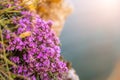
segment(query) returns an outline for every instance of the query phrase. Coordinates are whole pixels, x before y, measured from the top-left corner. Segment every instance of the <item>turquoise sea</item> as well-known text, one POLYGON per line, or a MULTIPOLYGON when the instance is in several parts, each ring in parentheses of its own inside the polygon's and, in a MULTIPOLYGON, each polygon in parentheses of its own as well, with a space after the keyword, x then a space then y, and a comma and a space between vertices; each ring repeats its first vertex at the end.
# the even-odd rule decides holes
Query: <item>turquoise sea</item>
POLYGON ((120 7, 119 3, 120 4, 119 0, 71 0, 70 2, 72 3, 73 7, 73 12, 68 18, 64 26, 64 28, 60 37, 62 45, 62 55, 68 60, 72 62, 73 66, 76 70, 81 79, 82 80, 105 80, 109 75, 111 73, 114 66, 117 58, 119 58, 120 54, 120 7))

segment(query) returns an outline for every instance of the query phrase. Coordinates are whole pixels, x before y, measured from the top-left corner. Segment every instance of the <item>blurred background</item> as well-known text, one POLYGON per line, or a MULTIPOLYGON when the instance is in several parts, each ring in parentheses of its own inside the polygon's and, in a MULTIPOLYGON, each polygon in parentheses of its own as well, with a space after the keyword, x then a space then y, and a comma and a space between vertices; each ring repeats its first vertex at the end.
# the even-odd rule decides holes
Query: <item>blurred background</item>
POLYGON ((106 80, 113 71, 119 58, 120 58, 120 0, 71 0, 67 0, 74 6, 72 15, 69 16, 64 26, 62 33, 60 37, 62 45, 62 55, 68 60, 72 62, 73 66, 76 70, 76 71, 79 76, 81 80, 106 80))

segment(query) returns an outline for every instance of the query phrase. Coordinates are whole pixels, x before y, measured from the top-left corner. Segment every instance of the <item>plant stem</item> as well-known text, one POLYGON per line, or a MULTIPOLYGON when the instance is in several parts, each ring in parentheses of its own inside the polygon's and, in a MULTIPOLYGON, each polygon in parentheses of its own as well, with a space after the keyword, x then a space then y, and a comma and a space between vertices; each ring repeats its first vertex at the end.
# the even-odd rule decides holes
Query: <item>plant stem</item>
MULTIPOLYGON (((0 29, 1 35, 0 33, 2 44, 3 50, 3 54, 6 59, 6 57, 6 53, 4 43, 2 32, 1 27, 0 25, 0 29)), ((8 72, 8 77, 9 75, 10 80, 14 80, 11 78, 11 73, 10 75, 8 64, 7 60, 5 59, 6 68, 8 72)))
POLYGON ((2 75, 1 73, 0 75, 0 80, 2 77, 2 80, 6 80, 5 79, 2 75))

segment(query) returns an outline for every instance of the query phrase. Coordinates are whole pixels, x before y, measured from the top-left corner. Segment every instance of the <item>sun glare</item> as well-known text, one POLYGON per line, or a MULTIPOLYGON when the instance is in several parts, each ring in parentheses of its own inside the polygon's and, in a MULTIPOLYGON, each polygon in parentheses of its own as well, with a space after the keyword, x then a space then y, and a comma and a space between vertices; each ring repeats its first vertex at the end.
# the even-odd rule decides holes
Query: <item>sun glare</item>
POLYGON ((102 2, 105 6, 112 7, 116 6, 118 2, 118 0, 102 0, 102 2))

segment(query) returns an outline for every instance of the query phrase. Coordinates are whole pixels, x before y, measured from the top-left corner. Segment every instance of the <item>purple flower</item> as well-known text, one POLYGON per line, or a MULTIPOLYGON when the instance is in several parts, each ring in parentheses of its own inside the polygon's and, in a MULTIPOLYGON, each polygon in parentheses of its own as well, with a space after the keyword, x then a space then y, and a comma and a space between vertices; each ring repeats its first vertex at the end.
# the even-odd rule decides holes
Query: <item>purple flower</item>
POLYGON ((18 57, 12 57, 9 59, 15 63, 19 63, 20 62, 20 58, 18 57))
POLYGON ((3 35, 7 37, 4 37, 9 40, 8 44, 7 51, 11 51, 13 55, 11 57, 10 55, 10 60, 17 64, 19 66, 17 67, 13 67, 12 70, 14 73, 22 75, 27 77, 31 80, 36 80, 38 76, 42 80, 53 80, 53 76, 52 78, 49 74, 50 71, 52 75, 57 76, 55 77, 59 80, 62 80, 62 75, 64 76, 64 72, 65 74, 67 72, 67 68, 66 63, 62 60, 60 58, 61 54, 60 56, 61 50, 59 45, 60 43, 59 38, 54 35, 56 34, 52 31, 51 27, 53 23, 52 21, 48 21, 48 22, 43 20, 36 14, 32 12, 28 11, 21 11, 21 15, 23 15, 23 17, 18 19, 17 17, 13 17, 13 23, 17 25, 18 25, 18 27, 16 31, 11 32, 6 32, 9 33, 7 35, 5 30, 3 34, 3 35), (19 37, 22 33, 27 32, 27 31, 31 32, 31 35, 27 36, 23 38, 19 37), (12 36, 12 35, 14 32, 16 36, 12 36), (57 75, 55 74, 56 72, 57 74, 57 75), (37 73, 37 77, 36 75, 37 73), (59 76, 60 74, 61 76, 59 76))

